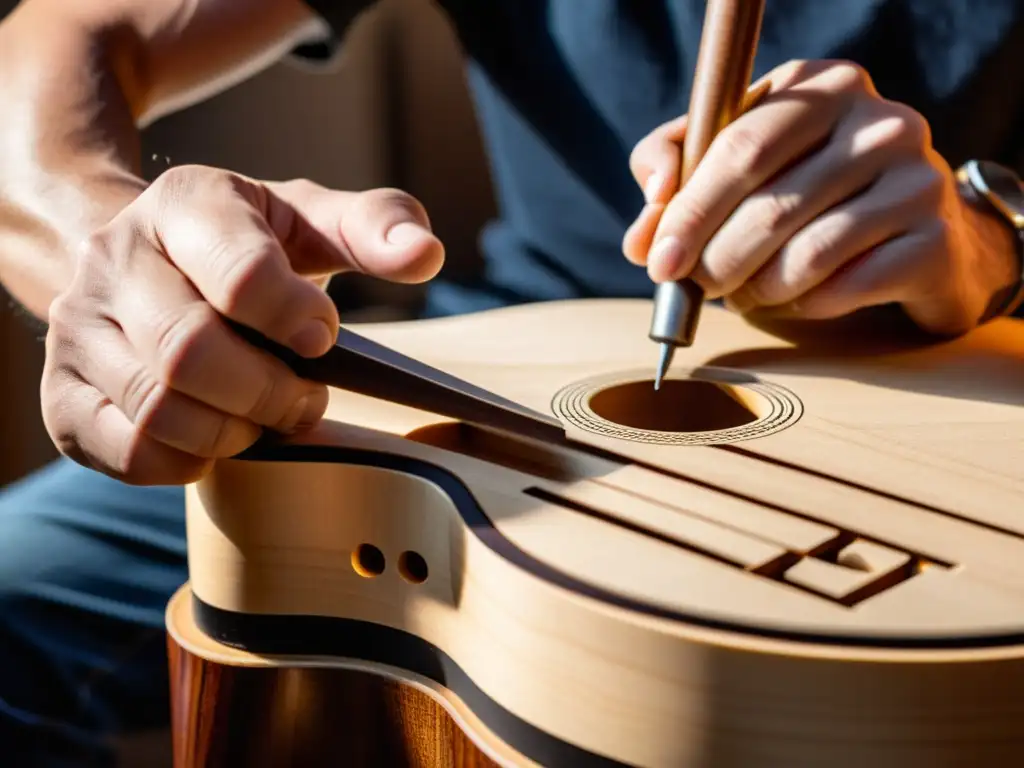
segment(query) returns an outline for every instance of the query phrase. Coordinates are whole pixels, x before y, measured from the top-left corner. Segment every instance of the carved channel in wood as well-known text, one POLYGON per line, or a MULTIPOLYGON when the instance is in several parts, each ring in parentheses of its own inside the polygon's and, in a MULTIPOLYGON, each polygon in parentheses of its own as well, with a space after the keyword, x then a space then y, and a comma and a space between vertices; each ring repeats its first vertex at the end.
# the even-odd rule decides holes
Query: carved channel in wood
POLYGON ((902 549, 869 541, 850 531, 842 531, 836 538, 817 549, 806 552, 771 547, 755 537, 723 528, 701 531, 701 526, 678 524, 686 518, 667 519, 661 530, 646 526, 638 520, 633 509, 626 515, 614 507, 590 505, 532 486, 524 491, 527 495, 635 532, 785 584, 844 606, 850 607, 910 579, 928 567, 945 567, 902 549))
POLYGON ((953 563, 939 562, 895 544, 873 540, 854 530, 845 529, 802 515, 736 500, 743 508, 724 506, 720 500, 704 505, 700 487, 667 473, 623 463, 612 457, 500 435, 468 424, 452 422, 432 425, 410 433, 407 438, 510 469, 525 476, 522 491, 527 496, 658 540, 849 608, 912 578, 928 567, 952 569, 953 563), (668 474, 673 480, 671 496, 654 487, 655 476, 668 474), (625 479, 624 473, 633 473, 628 491, 608 479, 625 479))
POLYGON ((586 431, 617 439, 666 445, 710 445, 735 442, 767 436, 795 424, 804 412, 800 400, 789 390, 745 372, 709 367, 675 370, 656 391, 648 371, 634 371, 601 375, 572 383, 556 393, 550 405, 554 414, 567 423, 586 431))

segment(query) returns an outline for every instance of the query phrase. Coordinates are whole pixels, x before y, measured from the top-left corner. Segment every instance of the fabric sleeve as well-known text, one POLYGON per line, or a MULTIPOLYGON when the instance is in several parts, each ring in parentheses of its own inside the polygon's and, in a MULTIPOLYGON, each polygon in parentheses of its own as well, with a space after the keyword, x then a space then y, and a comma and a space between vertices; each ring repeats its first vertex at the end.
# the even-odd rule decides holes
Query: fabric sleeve
POLYGON ((297 47, 290 54, 306 63, 325 64, 331 61, 337 52, 340 44, 354 20, 362 13, 376 4, 377 0, 302 0, 306 5, 324 21, 327 27, 326 35, 318 39, 312 40, 297 47))

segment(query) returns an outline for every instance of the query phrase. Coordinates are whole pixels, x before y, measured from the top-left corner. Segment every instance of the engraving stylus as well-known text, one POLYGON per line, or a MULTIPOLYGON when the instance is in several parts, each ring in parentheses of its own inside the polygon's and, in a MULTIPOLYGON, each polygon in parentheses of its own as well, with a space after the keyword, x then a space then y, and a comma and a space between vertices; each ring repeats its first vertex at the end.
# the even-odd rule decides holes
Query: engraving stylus
MULTIPOLYGON (((746 110, 751 108, 769 91, 770 83, 764 83, 747 94, 766 0, 708 0, 691 94, 681 168, 679 188, 685 183, 719 132, 746 110)), ((649 338, 660 345, 660 356, 654 386, 659 389, 677 348, 692 346, 704 298, 704 290, 690 279, 660 283, 656 289, 649 338)))

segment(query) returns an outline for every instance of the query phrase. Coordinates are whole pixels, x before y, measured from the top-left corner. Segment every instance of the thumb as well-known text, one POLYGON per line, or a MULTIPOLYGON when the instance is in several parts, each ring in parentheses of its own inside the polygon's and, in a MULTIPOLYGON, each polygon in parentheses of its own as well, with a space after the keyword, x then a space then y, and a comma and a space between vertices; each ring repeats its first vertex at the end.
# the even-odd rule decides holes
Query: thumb
POLYGON ((297 273, 308 275, 322 275, 353 270, 394 282, 419 283, 433 278, 444 263, 443 245, 432 233, 426 211, 414 197, 396 189, 379 189, 356 193, 332 190, 304 179, 285 182, 264 182, 267 193, 267 221, 283 245, 297 273))

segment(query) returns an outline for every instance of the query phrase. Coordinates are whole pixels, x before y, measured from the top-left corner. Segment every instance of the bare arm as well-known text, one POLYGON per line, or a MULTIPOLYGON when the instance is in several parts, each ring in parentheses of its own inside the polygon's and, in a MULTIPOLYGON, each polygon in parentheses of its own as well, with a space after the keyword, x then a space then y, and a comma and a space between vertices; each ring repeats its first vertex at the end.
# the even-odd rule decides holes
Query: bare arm
POLYGON ((4 118, 0 123, 0 279, 10 293, 38 317, 45 320, 52 299, 66 288, 73 271, 72 258, 78 243, 136 198, 146 185, 140 176, 138 126, 209 96, 259 71, 317 32, 320 22, 300 0, 26 0, 0 24, 0 104, 4 104, 4 118))

